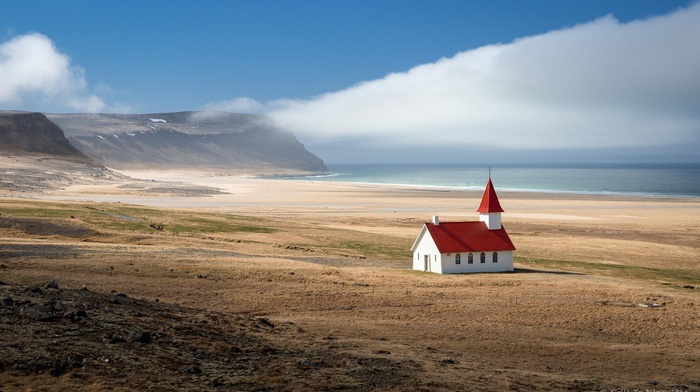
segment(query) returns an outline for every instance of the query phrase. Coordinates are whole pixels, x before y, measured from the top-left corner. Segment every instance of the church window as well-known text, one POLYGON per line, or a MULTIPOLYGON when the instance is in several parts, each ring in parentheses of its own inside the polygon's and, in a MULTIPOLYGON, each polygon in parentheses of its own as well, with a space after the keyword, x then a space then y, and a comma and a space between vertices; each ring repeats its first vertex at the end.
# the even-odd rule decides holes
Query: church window
POLYGON ((493 263, 497 263, 498 261, 498 256, 497 252, 493 252, 492 259, 493 263))
POLYGON ((455 259, 455 264, 461 264, 461 254, 456 254, 455 259))
POLYGON ((485 263, 486 257, 484 252, 483 251, 480 255, 480 263, 485 263))
POLYGON ((474 258, 472 253, 469 253, 468 256, 468 264, 473 264, 473 262, 474 258))

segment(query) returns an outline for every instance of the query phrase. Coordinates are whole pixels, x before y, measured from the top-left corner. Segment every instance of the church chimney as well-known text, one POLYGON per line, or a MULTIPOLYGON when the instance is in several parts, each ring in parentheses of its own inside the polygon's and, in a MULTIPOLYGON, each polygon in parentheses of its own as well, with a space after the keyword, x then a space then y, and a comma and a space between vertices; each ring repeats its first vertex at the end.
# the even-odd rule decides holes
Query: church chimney
POLYGON ((439 226, 439 216, 436 215, 432 217, 432 222, 435 226, 439 226))

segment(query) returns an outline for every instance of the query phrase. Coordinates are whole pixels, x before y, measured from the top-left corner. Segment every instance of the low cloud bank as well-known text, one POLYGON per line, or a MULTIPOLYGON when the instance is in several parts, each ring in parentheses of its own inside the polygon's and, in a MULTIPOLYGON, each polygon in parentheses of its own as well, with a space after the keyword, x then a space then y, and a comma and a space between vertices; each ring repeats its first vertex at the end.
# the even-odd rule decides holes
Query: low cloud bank
POLYGON ((86 93, 87 86, 84 69, 78 66, 72 65, 69 57, 58 50, 50 39, 44 35, 37 33, 32 33, 18 36, 0 44, 0 104, 14 108, 20 109, 26 106, 32 110, 36 107, 47 107, 83 112, 98 112, 104 109, 106 105, 100 97, 86 93))
POLYGON ((247 97, 229 101, 231 109, 240 108, 267 113, 278 125, 308 140, 323 141, 363 140, 377 146, 402 148, 414 146, 479 148, 536 149, 638 147, 698 142, 700 134, 700 3, 667 15, 623 24, 610 15, 585 24, 516 40, 512 43, 491 45, 464 52, 376 80, 360 83, 347 89, 322 95, 309 100, 285 100, 262 104, 247 97))

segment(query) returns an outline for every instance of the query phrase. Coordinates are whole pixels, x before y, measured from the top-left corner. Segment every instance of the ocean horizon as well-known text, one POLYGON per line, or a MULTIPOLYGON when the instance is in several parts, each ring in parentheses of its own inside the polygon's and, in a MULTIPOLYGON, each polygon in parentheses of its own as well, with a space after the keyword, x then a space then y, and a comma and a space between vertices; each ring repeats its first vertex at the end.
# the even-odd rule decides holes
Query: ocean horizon
MULTIPOLYGON (((538 192, 576 194, 643 196, 690 198, 700 198, 700 163, 629 163, 607 164, 592 163, 588 164, 491 164, 490 176, 497 189, 501 191, 538 192)), ((489 166, 481 164, 327 164, 329 172, 310 175, 277 177, 292 180, 358 183, 424 187, 428 188, 469 189, 480 190, 484 188, 489 176, 489 166)))

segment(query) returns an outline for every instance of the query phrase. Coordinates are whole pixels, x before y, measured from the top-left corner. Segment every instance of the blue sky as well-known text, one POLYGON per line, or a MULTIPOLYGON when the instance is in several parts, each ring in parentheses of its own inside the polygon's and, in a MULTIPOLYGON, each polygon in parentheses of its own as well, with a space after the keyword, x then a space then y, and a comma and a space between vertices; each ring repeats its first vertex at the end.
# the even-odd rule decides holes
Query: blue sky
MULTIPOLYGON (((352 101, 394 100, 387 90, 398 91, 394 83, 414 84, 424 97, 431 95, 425 81, 416 83, 415 74, 462 62, 472 69, 476 61, 511 58, 497 61, 500 79, 512 64, 524 63, 541 69, 537 52, 549 54, 549 65, 560 60, 551 56, 557 46, 600 46, 602 52, 629 48, 637 33, 642 41, 658 35, 653 29, 669 29, 647 21, 698 6, 693 1, 358 1, 18 1, 0 0, 0 67, 15 55, 18 62, 0 77, 0 108, 52 112, 78 112, 87 111, 147 113, 207 109, 270 113, 279 125, 293 130, 304 143, 326 160, 368 159, 379 156, 395 161, 408 153, 448 150, 457 144, 474 152, 460 161, 477 159, 490 150, 503 160, 520 155, 527 161, 547 150, 553 156, 590 160, 601 153, 607 161, 619 156, 629 160, 698 161, 698 121, 687 113, 700 110, 695 83, 677 99, 689 105, 671 125, 668 110, 639 124, 617 115, 605 119, 606 123, 636 129, 652 123, 658 128, 609 138, 610 130, 594 135, 601 143, 587 143, 586 130, 573 131, 561 139, 552 131, 542 132, 540 123, 578 121, 576 116, 557 106, 537 109, 555 116, 538 115, 517 137, 503 132, 500 140, 514 140, 511 144, 480 138, 477 131, 464 131, 505 115, 465 120, 445 109, 444 97, 395 108, 380 108, 394 118, 418 108, 428 114, 409 122, 434 124, 431 112, 442 119, 455 117, 455 123, 438 121, 434 131, 445 137, 424 139, 432 126, 415 127, 399 122, 375 118, 370 109, 352 101), (606 28, 621 37, 618 47, 590 38, 606 28), (20 61, 25 58, 27 62, 56 65, 36 68, 20 61), (42 53, 33 58, 25 54, 33 49, 42 53), (338 128, 332 121, 342 121, 348 126, 338 128), (489 48, 497 48, 499 53, 487 53, 489 48), (325 119, 321 111, 335 117, 325 119), (515 53, 530 50, 525 56, 515 53)), ((694 62, 697 47, 678 47, 670 63, 685 62, 688 54, 694 62)), ((500 84, 489 84, 480 79, 468 88, 483 87, 485 97, 504 86, 500 84)), ((665 24, 681 26, 668 39, 690 34, 679 21, 665 24)), ((563 51, 562 55, 574 60, 590 52, 563 51)), ((610 100, 612 109, 623 100, 607 94, 598 101, 610 100)), ((676 68, 659 65, 661 80, 676 68)), ((511 125, 502 123, 502 128, 483 128, 495 135, 511 125)), ((628 110, 650 113, 642 103, 628 110)), ((613 56, 600 59, 603 64, 620 62, 613 56)), ((491 105, 480 113, 507 109, 491 105)), ((597 112, 581 112, 581 118, 601 115, 597 112)), ((578 120, 582 128, 601 125, 578 120)), ((589 99, 571 103, 591 107, 589 99)), ((520 92, 508 90, 508 102, 520 92)), ((573 72, 573 77, 586 78, 590 74, 573 72)), ((673 43, 655 43, 661 48, 673 47, 673 43)), ((596 64, 583 64, 587 70, 596 64)))

